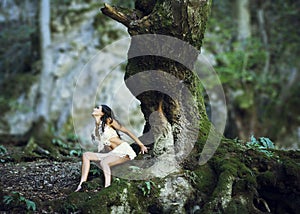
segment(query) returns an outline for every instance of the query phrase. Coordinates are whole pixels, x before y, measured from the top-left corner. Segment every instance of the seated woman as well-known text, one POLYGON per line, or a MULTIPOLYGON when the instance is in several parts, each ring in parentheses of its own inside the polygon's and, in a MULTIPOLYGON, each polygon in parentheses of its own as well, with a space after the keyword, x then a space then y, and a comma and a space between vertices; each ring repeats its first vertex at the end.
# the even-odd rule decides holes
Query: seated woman
POLYGON ((140 150, 143 155, 148 150, 141 142, 138 138, 123 126, 118 123, 114 118, 113 112, 109 107, 105 105, 101 105, 94 108, 92 115, 95 120, 95 127, 94 131, 92 135, 92 140, 98 143, 98 153, 94 152, 85 152, 82 157, 82 170, 81 179, 79 184, 75 192, 79 191, 83 182, 87 181, 88 174, 90 167, 90 161, 100 161, 100 165, 104 173, 105 181, 105 187, 110 186, 111 182, 111 171, 110 166, 112 166, 123 163, 136 157, 136 153, 128 143, 121 140, 120 136, 118 131, 122 131, 130 137, 140 146, 140 150), (101 150, 103 150, 104 146, 108 147, 110 151, 107 153, 100 153, 101 150))

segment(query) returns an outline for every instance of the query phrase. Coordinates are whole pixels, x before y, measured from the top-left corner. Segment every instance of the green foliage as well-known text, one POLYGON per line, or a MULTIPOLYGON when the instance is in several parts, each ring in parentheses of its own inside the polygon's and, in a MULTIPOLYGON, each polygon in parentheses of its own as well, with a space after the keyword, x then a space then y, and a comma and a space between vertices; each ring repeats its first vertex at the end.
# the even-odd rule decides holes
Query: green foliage
POLYGON ((90 174, 91 172, 93 176, 94 175, 95 177, 95 175, 99 175, 100 177, 101 173, 101 172, 99 168, 94 168, 90 170, 90 174))
POLYGON ((0 145, 0 155, 3 155, 7 154, 7 149, 2 145, 0 145))
POLYGON ((11 24, 10 27, 6 27, 1 29, 0 34, 0 54, 4 53, 8 51, 7 48, 8 45, 18 46, 22 46, 25 42, 23 41, 26 41, 30 39, 31 34, 35 32, 36 30, 37 29, 33 26, 22 23, 23 24, 11 24))
POLYGON ((32 67, 32 63, 35 59, 37 55, 33 52, 37 51, 36 46, 33 42, 37 27, 35 23, 29 23, 19 20, 17 21, 2 23, 0 33, 0 80, 3 84, 0 84, 1 97, 0 102, 0 111, 2 112, 7 111, 15 98, 18 96, 28 88, 32 86, 32 82, 24 83, 17 82, 19 74, 30 73, 32 67), (23 88, 17 95, 13 92, 19 88, 23 88))
POLYGON ((56 138, 53 138, 52 141, 53 144, 66 149, 69 148, 68 144, 64 142, 60 139, 56 138))
POLYGON ((275 149, 275 147, 272 141, 268 138, 264 137, 260 137, 258 140, 252 135, 250 139, 250 142, 247 142, 246 145, 249 148, 253 149, 253 148, 261 152, 265 153, 268 157, 272 157, 273 156, 273 152, 266 150, 269 149, 275 149))
POLYGON ((70 5, 73 1, 74 0, 52 0, 52 4, 56 6, 66 5, 70 5))
POLYGON ((149 196, 151 192, 151 188, 156 187, 157 187, 155 183, 152 181, 145 181, 142 186, 141 184, 139 187, 145 197, 147 195, 149 196))
POLYGON ((27 112, 31 110, 29 107, 24 104, 20 104, 17 99, 23 94, 25 96, 24 92, 28 91, 32 85, 36 80, 37 77, 31 74, 25 73, 23 74, 18 74, 18 75, 7 78, 0 86, 1 95, 0 96, 0 112, 3 113, 8 111, 9 110, 20 111, 27 112))
POLYGON ((266 57, 266 52, 263 47, 260 41, 255 38, 253 38, 248 40, 248 41, 244 43, 238 42, 233 43, 231 49, 228 51, 221 52, 216 56, 220 66, 217 66, 217 71, 220 76, 222 83, 228 83, 232 86, 237 86, 234 81, 238 80, 242 82, 251 82, 259 80, 262 72, 256 72, 262 70, 266 57))
POLYGON ((113 183, 117 183, 115 184, 120 185, 130 186, 130 184, 129 180, 116 177, 111 178, 113 179, 113 183))
POLYGON ((71 142, 58 138, 52 138, 51 143, 52 141, 52 144, 57 146, 63 150, 65 154, 68 154, 70 156, 75 156, 80 157, 82 154, 82 150, 78 144, 74 144, 72 139, 71 142))
POLYGON ((35 202, 32 201, 27 199, 18 192, 12 192, 11 194, 3 197, 3 201, 5 204, 11 206, 9 207, 25 206, 27 210, 37 211, 36 210, 36 206, 35 202))
POLYGON ((124 1, 122 0, 112 0, 111 3, 113 5, 120 6, 118 7, 130 8, 134 8, 134 5, 135 1, 131 0, 124 1))
POLYGON ((99 34, 100 35, 99 38, 100 47, 98 48, 103 48, 107 45, 114 41, 118 40, 121 36, 125 34, 125 31, 121 30, 119 29, 121 28, 117 28, 114 21, 103 15, 100 15, 95 17, 93 25, 94 25, 94 27, 99 34))
POLYGON ((67 136, 68 141, 77 142, 78 142, 79 139, 77 135, 73 133, 69 132, 68 131, 67 136))
POLYGON ((76 213, 77 210, 78 212, 78 208, 76 204, 68 203, 66 203, 63 207, 62 209, 63 213, 68 213, 66 214, 71 213, 76 213))
MULTIPOLYGON (((2 145, 0 145, 0 156, 3 156, 7 154, 7 149, 2 145)), ((3 163, 5 162, 5 160, 1 158, 0 157, 0 162, 3 163)))
MULTIPOLYGON (((271 2, 263 1, 254 1, 249 8, 251 18, 250 22, 251 38, 245 42, 238 42, 238 37, 237 10, 235 3, 229 1, 213 0, 211 16, 207 28, 204 45, 204 50, 213 54, 214 66, 223 84, 227 96, 232 103, 229 109, 236 111, 235 115, 242 113, 242 124, 247 124, 249 117, 252 117, 261 135, 266 135, 270 136, 274 139, 281 139, 282 145, 287 146, 287 139, 291 139, 290 145, 295 143, 297 137, 291 137, 291 130, 297 130, 300 118, 293 115, 299 115, 299 99, 293 99, 299 95, 299 84, 297 72, 299 67, 300 38, 298 25, 300 16, 297 12, 300 5, 299 1, 293 1, 275 0, 271 2), (257 17, 258 11, 261 11, 263 20, 257 17), (271 129, 266 129, 262 127, 274 127, 271 129)), ((235 132, 233 136, 239 134, 235 132)))
POLYGON ((277 78, 271 75, 267 75, 263 72, 267 57, 267 52, 259 37, 253 37, 243 42, 233 41, 233 34, 234 30, 230 28, 226 28, 227 24, 218 21, 212 18, 211 24, 216 28, 210 30, 211 35, 206 36, 206 48, 214 52, 217 65, 215 67, 217 73, 222 83, 227 89, 230 88, 235 106, 242 109, 248 109, 255 105, 258 96, 262 94, 268 94, 270 100, 278 95, 274 89, 274 85, 279 83, 277 78))
POLYGON ((69 155, 72 156, 81 156, 82 154, 82 150, 76 150, 72 149, 74 150, 70 150, 69 155))

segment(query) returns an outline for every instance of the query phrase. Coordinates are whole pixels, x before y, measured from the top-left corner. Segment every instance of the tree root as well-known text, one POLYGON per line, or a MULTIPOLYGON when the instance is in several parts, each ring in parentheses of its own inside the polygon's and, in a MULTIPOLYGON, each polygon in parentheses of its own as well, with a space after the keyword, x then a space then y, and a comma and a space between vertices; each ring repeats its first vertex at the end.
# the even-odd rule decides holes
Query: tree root
POLYGON ((215 209, 219 210, 220 206, 222 210, 225 210, 227 207, 232 198, 232 189, 235 178, 235 177, 232 173, 228 171, 225 171, 220 174, 218 183, 213 193, 213 200, 208 203, 208 206, 205 206, 205 210, 209 211, 210 210, 215 210, 215 209))

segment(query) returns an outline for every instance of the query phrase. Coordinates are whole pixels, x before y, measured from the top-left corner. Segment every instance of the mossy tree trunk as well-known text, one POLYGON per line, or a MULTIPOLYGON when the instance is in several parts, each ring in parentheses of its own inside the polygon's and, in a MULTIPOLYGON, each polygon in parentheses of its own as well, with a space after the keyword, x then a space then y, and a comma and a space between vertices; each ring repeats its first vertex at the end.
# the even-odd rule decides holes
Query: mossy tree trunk
POLYGON ((205 108, 201 85, 199 79, 191 70, 198 57, 204 36, 206 25, 210 10, 211 1, 169 1, 135 1, 135 10, 113 7, 106 4, 102 11, 103 13, 128 27, 128 31, 132 38, 131 44, 128 53, 128 62, 125 75, 125 80, 132 78, 136 75, 145 71, 162 71, 163 73, 147 77, 142 77, 134 78, 135 81, 125 81, 128 87, 141 103, 141 108, 146 121, 144 132, 148 134, 141 138, 145 144, 149 144, 157 139, 151 137, 151 124, 151 115, 159 110, 159 103, 162 103, 163 118, 172 126, 171 130, 174 141, 174 146, 177 153, 177 158, 184 156, 183 152, 178 150, 189 150, 195 143, 195 136, 190 137, 199 130, 199 125, 204 132, 199 133, 204 143, 210 127, 210 123, 207 116, 205 108), (162 90, 148 90, 138 94, 136 88, 151 88, 153 84, 160 85, 162 90), (140 38, 137 36, 146 34, 157 35, 163 35, 175 38, 174 41, 167 41, 165 37, 144 37, 140 38), (176 39, 187 43, 195 48, 191 49, 187 46, 183 46, 178 45, 176 39), (186 87, 190 94, 185 94, 183 87, 186 87), (164 54, 167 51, 171 52, 170 58, 164 54), (175 77, 171 80, 167 78, 168 74, 175 77), (166 87, 170 94, 163 92, 166 87), (180 62, 172 59, 180 59, 180 62), (194 128, 198 130, 191 130, 194 128))
MULTIPOLYGON (((190 69, 197 59, 199 51, 187 52, 173 48, 171 43, 164 44, 160 39, 154 40, 145 38, 142 42, 134 36, 146 34, 165 35, 183 40, 200 51, 211 4, 211 0, 191 0, 179 1, 167 0, 147 1, 137 0, 133 10, 110 6, 106 4, 102 10, 104 14, 124 24, 132 38, 131 44, 128 54, 128 62, 125 76, 125 80, 145 71, 159 70, 174 76, 179 82, 183 82, 190 92, 192 96, 187 99, 180 97, 171 98, 160 91, 151 90, 138 94, 135 89, 140 86, 149 85, 154 81, 167 88, 178 89, 178 95, 181 92, 176 81, 165 81, 157 75, 153 80, 147 76, 134 83, 127 81, 127 86, 141 102, 141 106, 146 122, 144 132, 151 130, 151 116, 153 112, 160 112, 163 119, 172 126, 171 130, 175 149, 183 145, 182 142, 191 142, 191 135, 194 130, 188 131, 187 125, 192 121, 200 121, 198 139, 191 153, 181 164, 185 177, 190 182, 194 189, 184 205, 187 212, 193 212, 200 207, 200 213, 248 213, 281 212, 296 213, 296 206, 289 202, 293 200, 300 202, 299 196, 300 186, 299 181, 300 170, 298 162, 300 158, 299 152, 289 153, 273 151, 268 155, 264 152, 248 147, 237 141, 223 139, 214 156, 205 165, 199 165, 199 158, 211 126, 206 113, 200 82, 190 69), (183 64, 159 55, 144 54, 143 50, 158 50, 158 46, 169 50, 182 59, 183 64), (286 197, 279 196, 284 193, 286 197)), ((149 199, 146 206, 148 211, 158 202, 149 199)), ((161 211, 171 212, 175 211, 171 204, 168 208, 161 211)), ((152 141, 159 143, 154 135, 154 139, 145 138, 143 142, 152 141)), ((183 176, 179 172, 178 177, 183 176)))

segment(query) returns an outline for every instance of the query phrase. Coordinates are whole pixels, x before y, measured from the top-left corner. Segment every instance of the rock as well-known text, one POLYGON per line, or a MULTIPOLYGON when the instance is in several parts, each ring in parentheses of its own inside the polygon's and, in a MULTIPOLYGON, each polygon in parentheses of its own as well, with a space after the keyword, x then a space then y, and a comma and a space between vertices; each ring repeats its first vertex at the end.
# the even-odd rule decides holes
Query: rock
POLYGON ((169 177, 165 179, 165 183, 164 187, 160 189, 159 201, 160 201, 163 207, 164 213, 185 213, 185 207, 184 207, 186 203, 190 198, 192 194, 193 190, 192 186, 190 184, 184 177, 179 177, 181 176, 175 177, 169 176, 169 177))
MULTIPOLYGON (((96 22, 99 16, 99 1, 93 0, 86 3, 78 3, 72 1, 72 6, 60 2, 61 7, 55 7, 51 8, 52 45, 51 45, 53 56, 53 75, 54 83, 51 91, 50 110, 50 119, 58 135, 73 131, 73 120, 79 119, 80 123, 74 122, 76 134, 82 139, 89 138, 90 134, 90 127, 92 120, 90 113, 95 103, 101 103, 110 105, 123 125, 129 127, 137 136, 142 130, 143 117, 139 110, 139 102, 123 87, 124 83, 123 79, 124 73, 123 69, 120 65, 125 59, 127 55, 128 42, 120 46, 112 46, 107 50, 99 52, 101 38, 105 36, 105 28, 99 31, 96 22), (74 99, 74 91, 80 87, 79 100, 74 99)), ((24 90, 17 100, 18 109, 12 108, 3 114, 0 129, 0 135, 6 136, 15 135, 24 135, 29 131, 35 120, 35 110, 38 87, 38 83, 34 83, 28 91, 24 90)), ((117 38, 127 35, 124 26, 118 25, 108 24, 110 33, 116 32, 117 38)), ((18 5, 13 2, 7 1, 8 11, 21 11, 23 4, 18 5)), ((36 4, 33 10, 26 6, 25 10, 31 12, 28 16, 32 17, 33 12, 36 18, 37 10, 36 4)), ((8 20, 16 19, 11 16, 8 20)), ((28 4, 33 3, 29 0, 28 4)))

